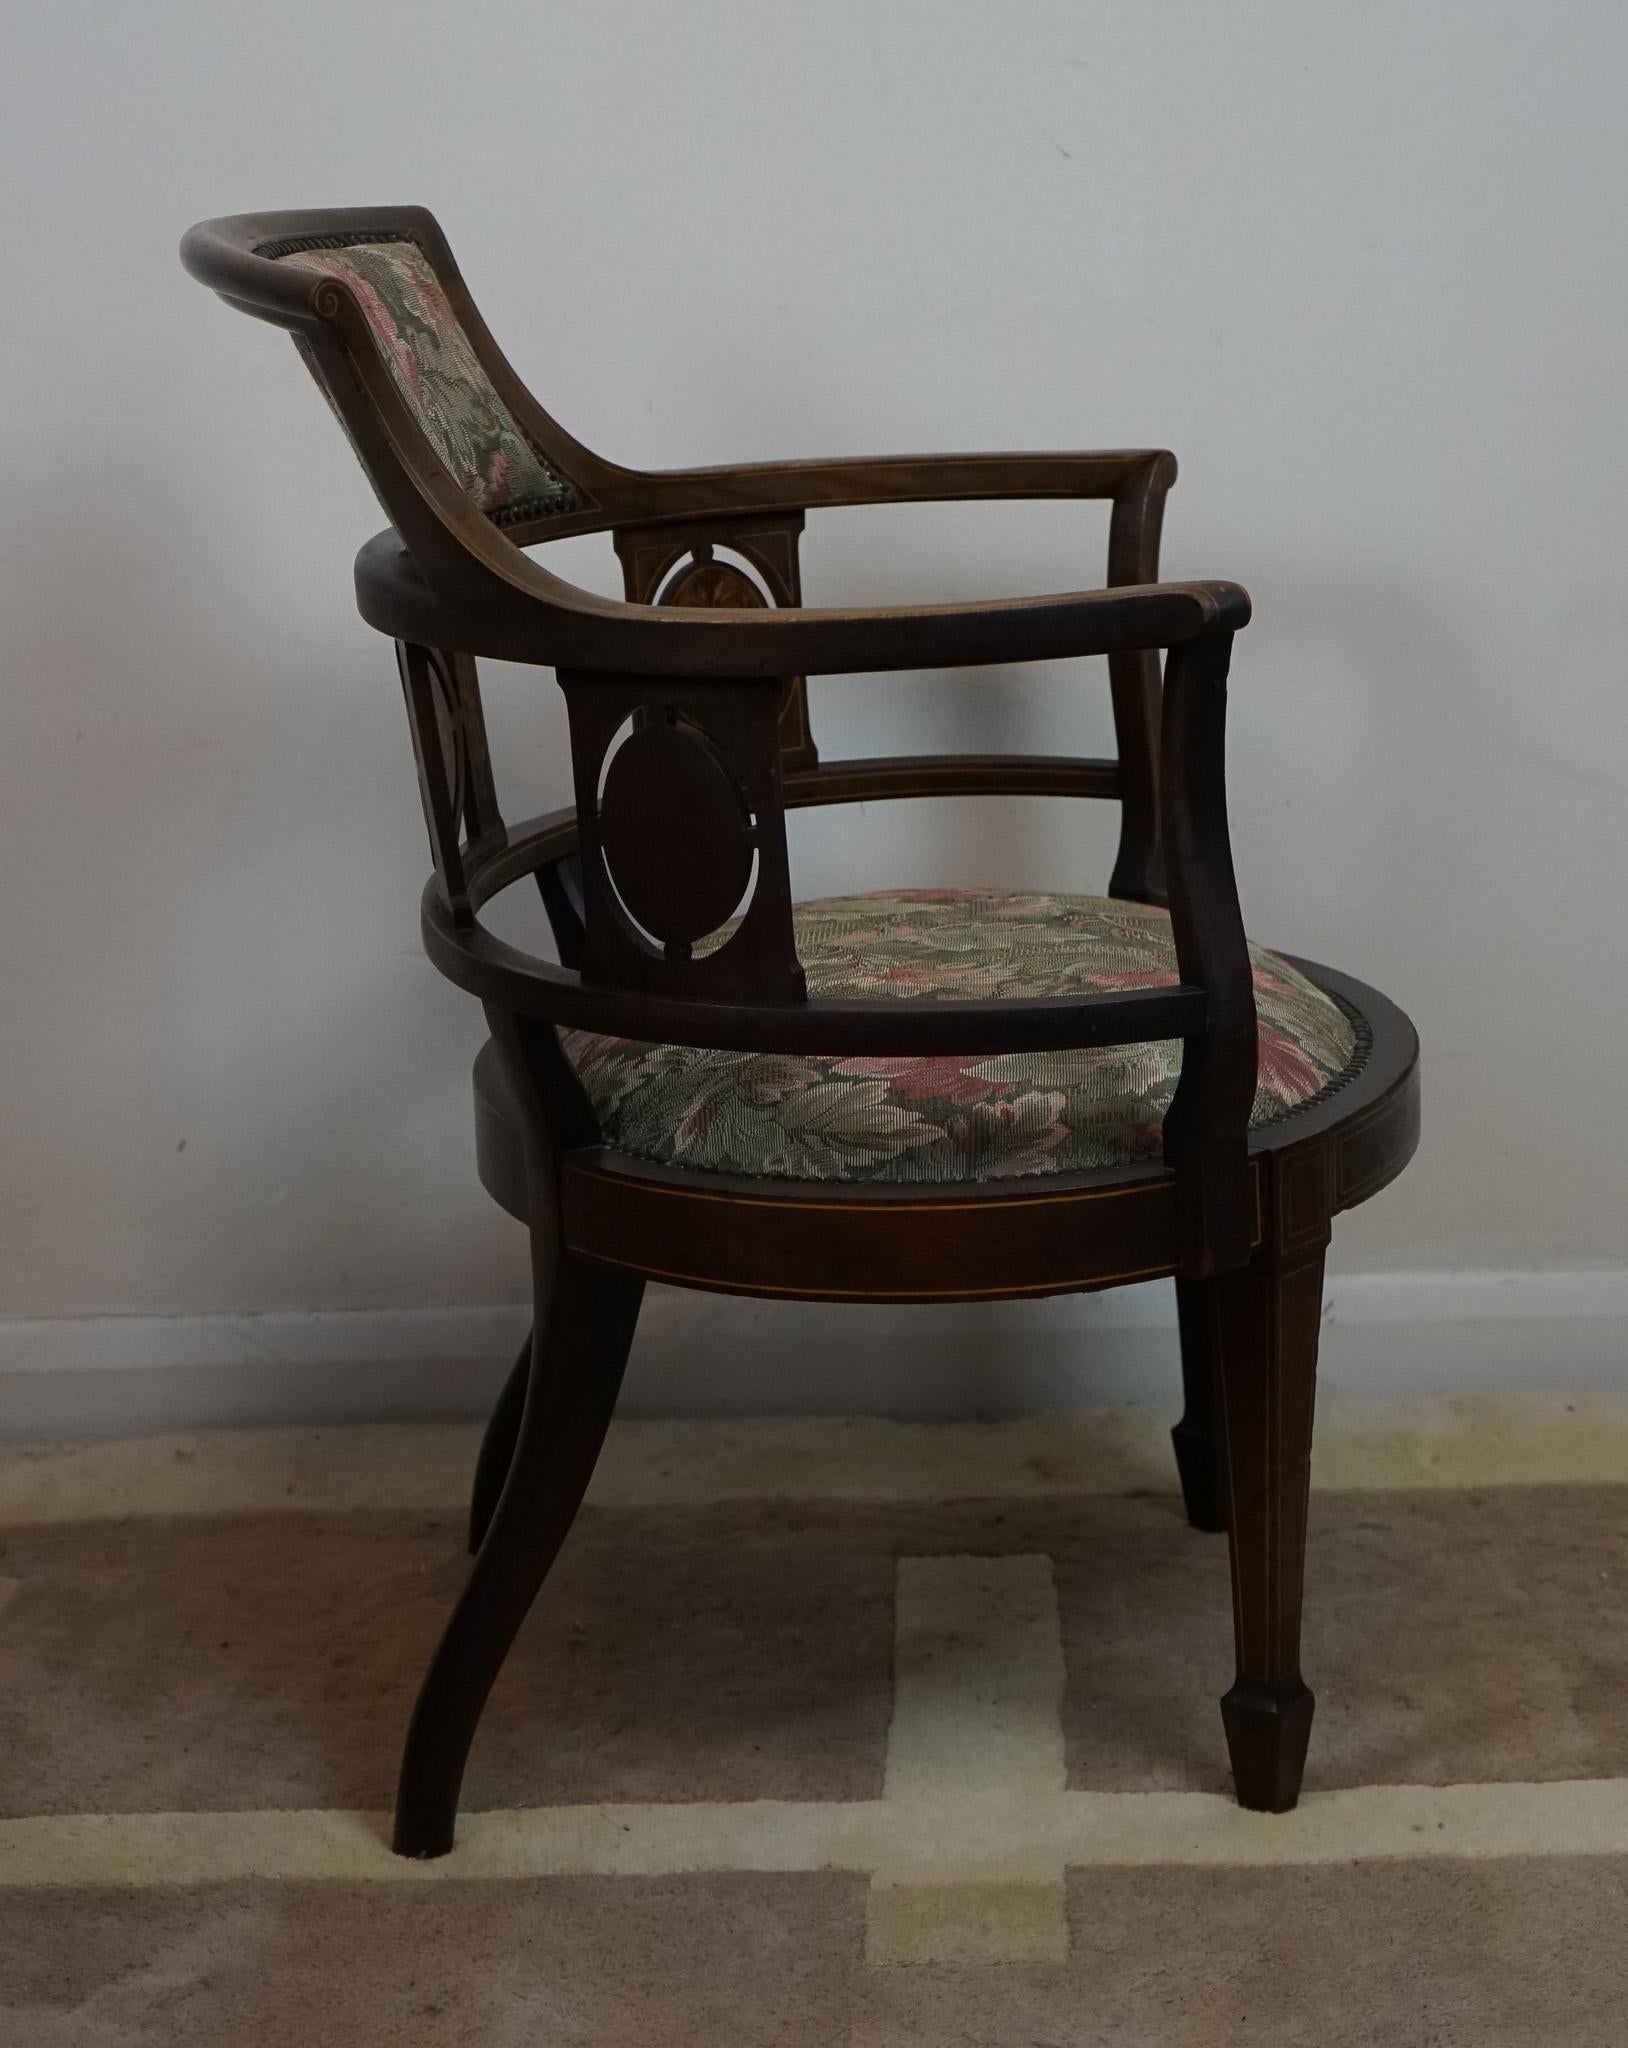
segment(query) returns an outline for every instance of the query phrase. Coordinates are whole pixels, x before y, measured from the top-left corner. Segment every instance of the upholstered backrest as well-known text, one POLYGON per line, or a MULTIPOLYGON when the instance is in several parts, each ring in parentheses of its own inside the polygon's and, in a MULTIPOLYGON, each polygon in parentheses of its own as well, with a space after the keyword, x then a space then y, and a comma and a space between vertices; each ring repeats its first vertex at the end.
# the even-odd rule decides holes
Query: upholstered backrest
POLYGON ((396 385, 435 452, 474 504, 501 526, 580 509, 585 501, 579 489, 534 445, 488 376, 424 249, 411 237, 380 235, 327 236, 265 248, 259 253, 339 280, 357 297, 396 385))

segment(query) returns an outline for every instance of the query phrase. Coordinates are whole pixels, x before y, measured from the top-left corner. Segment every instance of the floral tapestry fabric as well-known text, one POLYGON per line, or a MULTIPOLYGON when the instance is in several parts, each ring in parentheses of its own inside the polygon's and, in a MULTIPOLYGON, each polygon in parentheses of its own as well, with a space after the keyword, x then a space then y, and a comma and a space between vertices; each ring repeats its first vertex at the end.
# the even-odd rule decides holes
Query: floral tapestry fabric
POLYGON ((439 456, 480 510, 504 523, 574 508, 583 502, 580 492, 535 449, 487 376, 426 255, 413 241, 398 240, 292 252, 280 259, 340 280, 356 294, 398 388, 439 456))
MULTIPOLYGON (((1158 1158, 1162 1124, 1180 1071, 1180 1041, 984 1057, 831 1057, 723 1052, 564 1031, 560 1036, 613 1149, 644 1159, 719 1172, 816 1180, 941 1183, 1064 1173, 1158 1158)), ((1176 985, 1179 979, 1168 915, 1152 907, 1077 895, 922 889, 827 899, 797 906, 795 933, 811 996, 827 998, 1022 998, 1176 985)), ((1251 1121, 1262 1125, 1312 1099, 1351 1066, 1357 1045, 1352 1021, 1338 1005, 1280 957, 1252 946, 1259 1033, 1258 1083, 1251 1121)))

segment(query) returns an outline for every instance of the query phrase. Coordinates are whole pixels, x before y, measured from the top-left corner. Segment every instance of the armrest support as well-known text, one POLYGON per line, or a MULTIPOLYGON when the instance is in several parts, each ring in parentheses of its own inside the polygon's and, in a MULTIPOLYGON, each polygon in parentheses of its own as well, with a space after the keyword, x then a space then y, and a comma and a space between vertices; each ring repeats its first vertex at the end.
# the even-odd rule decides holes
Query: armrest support
POLYGON ((1243 1265, 1254 1237, 1247 1132, 1257 1084, 1258 1053, 1253 977, 1232 862, 1225 790, 1224 737, 1231 636, 1225 633, 1172 651, 1165 678, 1160 773, 1160 802, 1174 939, 1181 979, 1203 987, 1207 1001, 1205 1032, 1185 1047, 1180 1081, 1164 1123, 1164 1156, 1181 1178, 1182 1270, 1195 1278, 1243 1265))

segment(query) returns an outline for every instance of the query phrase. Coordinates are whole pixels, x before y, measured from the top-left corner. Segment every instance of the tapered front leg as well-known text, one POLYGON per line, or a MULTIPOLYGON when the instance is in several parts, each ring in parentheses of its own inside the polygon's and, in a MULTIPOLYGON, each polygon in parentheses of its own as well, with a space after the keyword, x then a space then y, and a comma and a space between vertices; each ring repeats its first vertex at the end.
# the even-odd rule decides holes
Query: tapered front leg
POLYGON ((1219 1416, 1219 1316, 1216 1280, 1176 1279, 1184 1403, 1183 1414, 1171 1433, 1187 1517, 1191 1526, 1210 1533, 1226 1530, 1225 1466, 1219 1416))
POLYGON ((1262 1250, 1247 1267, 1216 1279, 1221 1422, 1226 1457, 1237 1671, 1221 1706, 1238 1799, 1245 1808, 1273 1812, 1289 1811, 1299 1795, 1315 1701, 1300 1671, 1300 1641, 1317 1347, 1321 1314, 1324 1255, 1320 1245, 1291 1257, 1262 1250))
POLYGON ((482 1439, 472 1486, 467 1544, 471 1554, 479 1552, 512 1463, 531 1372, 533 1334, 529 1331, 500 1393, 482 1439))
POLYGON ((643 1290, 641 1277, 558 1260, 540 1287, 531 1367, 512 1460, 478 1555, 427 1672, 412 1718, 400 1771, 394 1838, 396 1853, 420 1858, 444 1855, 452 1846, 458 1798, 465 1762, 484 1704, 517 1632, 557 1555, 582 1502, 610 1421, 628 1356, 643 1290))

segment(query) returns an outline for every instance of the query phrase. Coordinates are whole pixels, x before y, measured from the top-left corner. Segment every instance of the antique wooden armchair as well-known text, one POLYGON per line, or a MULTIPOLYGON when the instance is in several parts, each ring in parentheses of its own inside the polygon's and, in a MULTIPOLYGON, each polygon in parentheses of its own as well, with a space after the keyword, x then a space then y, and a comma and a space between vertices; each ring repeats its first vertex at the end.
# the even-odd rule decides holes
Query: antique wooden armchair
POLYGON ((529 1228, 536 1322, 483 1441, 470 1516, 474 1566, 422 1686, 402 1763, 394 1846, 419 1857, 450 1848, 463 1765, 489 1689, 582 1501, 617 1397, 646 1279, 729 1292, 821 1300, 919 1302, 1024 1297, 1175 1276, 1186 1404, 1174 1441, 1190 1521, 1230 1532, 1238 1668, 1221 1713, 1242 1804, 1284 1811, 1298 1798, 1313 1704, 1298 1656, 1315 1363, 1329 1221, 1394 1178, 1417 1142, 1417 1038, 1391 1002, 1343 975, 1246 945, 1224 808, 1223 739, 1228 658, 1250 602, 1234 583, 1158 584, 1161 512, 1176 466, 1164 451, 923 457, 638 473, 590 453, 540 408, 495 345, 430 213, 388 208, 237 216, 194 227, 182 244, 186 267, 232 305, 291 330, 392 520, 355 565, 361 614, 396 643, 433 857, 421 925, 434 964, 484 1004, 492 1038, 476 1063, 477 1151, 484 1185, 529 1228), (918 891, 796 905, 784 814, 806 804, 989 791, 1117 800, 1122 829, 1107 898, 918 891), (801 603, 798 542, 809 508, 958 497, 1110 500, 1107 588, 1066 595, 903 609, 813 610, 801 603), (1119 758, 936 757, 820 762, 809 728, 805 676, 1106 655, 1119 758), (514 825, 500 814, 476 678, 479 656, 552 667, 568 702, 576 807, 514 825), (608 529, 625 573, 625 603, 573 588, 522 551, 535 543, 608 529), (517 951, 481 922, 491 898, 531 878, 541 888, 560 964, 517 951))

